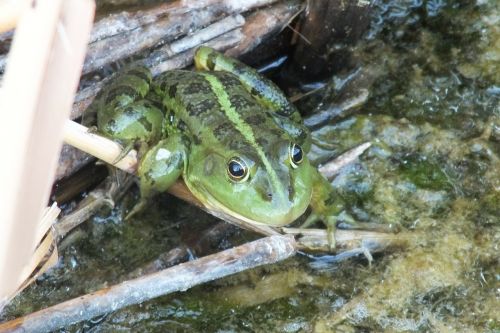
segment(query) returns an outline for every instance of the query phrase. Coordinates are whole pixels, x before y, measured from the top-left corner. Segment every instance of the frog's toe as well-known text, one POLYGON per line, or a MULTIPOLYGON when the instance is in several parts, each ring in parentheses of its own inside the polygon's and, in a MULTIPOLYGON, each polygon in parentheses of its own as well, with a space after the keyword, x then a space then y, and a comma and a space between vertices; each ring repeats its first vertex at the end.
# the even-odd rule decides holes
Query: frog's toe
POLYGON ((98 134, 99 132, 98 127, 94 125, 95 126, 92 126, 88 127, 87 132, 93 134, 98 134))
POLYGON ((326 225, 327 231, 327 240, 329 247, 331 251, 334 251, 336 247, 336 240, 335 235, 337 227, 337 218, 332 216, 325 219, 324 220, 324 224, 326 225))
POLYGON ((320 216, 314 213, 311 213, 307 218, 299 227, 301 229, 305 229, 311 226, 318 221, 321 220, 320 216))
POLYGON ((137 214, 139 213, 146 207, 147 201, 141 199, 132 209, 127 215, 126 214, 125 220, 128 221, 137 214))
POLYGON ((112 165, 114 165, 118 163, 120 161, 126 156, 127 156, 129 152, 133 149, 134 149, 134 145, 133 143, 129 143, 123 148, 118 156, 113 160, 112 165))
POLYGON ((343 216, 341 220, 339 221, 338 226, 339 228, 349 230, 360 230, 377 232, 384 233, 394 233, 399 231, 398 226, 391 224, 382 224, 366 222, 360 222, 356 220, 349 216, 343 216))

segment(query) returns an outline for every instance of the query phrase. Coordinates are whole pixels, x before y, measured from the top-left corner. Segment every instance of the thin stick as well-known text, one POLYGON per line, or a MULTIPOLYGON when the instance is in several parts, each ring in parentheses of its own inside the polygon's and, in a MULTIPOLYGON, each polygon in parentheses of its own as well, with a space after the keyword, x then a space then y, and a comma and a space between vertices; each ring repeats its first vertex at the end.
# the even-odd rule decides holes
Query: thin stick
POLYGON ((64 140, 65 142, 102 160, 109 164, 111 164, 118 168, 130 173, 134 173, 136 169, 137 159, 137 153, 135 150, 131 150, 128 154, 115 164, 116 160, 120 155, 122 150, 121 146, 113 141, 89 132, 89 129, 75 122, 68 120, 65 125, 64 140))
POLYGON ((288 1, 287 2, 281 3, 256 11, 246 18, 246 22, 243 28, 243 38, 239 44, 226 52, 227 55, 235 57, 247 53, 263 42, 268 37, 279 32, 300 8, 300 2, 288 1))
MULTIPOLYGON (((152 74, 156 76, 165 71, 185 67, 191 64, 193 60, 194 49, 189 49, 183 52, 174 54, 169 45, 165 45, 164 49, 170 49, 170 58, 160 52, 155 52, 142 61, 146 66, 150 67, 152 74)), ((71 119, 75 119, 83 115, 83 114, 94 98, 108 79, 108 77, 78 92, 76 96, 71 115, 71 119)), ((233 29, 218 36, 212 39, 205 44, 206 45, 219 50, 223 50, 234 46, 241 40, 242 36, 241 31, 233 29)), ((178 40, 175 49, 179 49, 182 44, 186 45, 191 43, 190 39, 198 39, 197 33, 192 36, 178 40)))
POLYGON ((366 142, 350 150, 338 157, 334 160, 319 167, 318 170, 321 173, 328 179, 330 179, 340 171, 340 169, 350 164, 355 160, 365 151, 371 146, 371 142, 366 142))
POLYGON ((0 332, 44 332, 53 331, 81 321, 90 319, 125 307, 134 304, 138 304, 160 296, 179 291, 184 291, 194 286, 263 265, 276 263, 292 256, 296 253, 296 243, 292 236, 271 236, 189 262, 183 263, 161 271, 135 279, 123 282, 117 285, 85 295, 73 299, 0 325, 0 332))

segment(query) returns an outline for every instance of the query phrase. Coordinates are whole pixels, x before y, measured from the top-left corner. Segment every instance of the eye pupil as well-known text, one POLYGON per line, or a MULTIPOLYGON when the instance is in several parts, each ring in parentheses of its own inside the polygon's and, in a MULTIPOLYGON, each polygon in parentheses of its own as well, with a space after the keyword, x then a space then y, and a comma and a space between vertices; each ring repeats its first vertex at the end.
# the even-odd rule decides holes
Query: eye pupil
POLYGON ((301 147, 296 144, 292 144, 290 148, 290 156, 292 163, 294 163, 296 165, 302 162, 303 158, 303 152, 301 148, 301 147))
POLYGON ((244 174, 244 169, 242 166, 242 165, 235 161, 231 161, 229 165, 229 169, 231 174, 236 177, 242 177, 244 174))
POLYGON ((231 179, 235 181, 241 181, 245 180, 248 174, 248 170, 245 163, 239 159, 237 158, 232 158, 229 162, 227 171, 231 179))

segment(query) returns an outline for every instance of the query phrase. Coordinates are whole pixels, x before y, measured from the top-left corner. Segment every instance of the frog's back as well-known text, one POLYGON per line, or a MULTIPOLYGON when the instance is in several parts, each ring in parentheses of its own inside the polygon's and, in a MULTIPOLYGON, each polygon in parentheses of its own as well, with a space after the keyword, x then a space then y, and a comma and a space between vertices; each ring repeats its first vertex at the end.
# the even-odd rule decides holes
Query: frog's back
POLYGON ((248 144, 249 134, 255 142, 261 145, 283 138, 286 134, 278 128, 269 110, 265 109, 244 87, 235 75, 225 72, 197 72, 177 70, 164 73, 157 79, 155 89, 157 93, 163 96, 163 103, 167 110, 167 130, 180 130, 185 132, 194 140, 202 141, 206 144, 222 144, 233 150, 240 150, 242 145, 248 144))

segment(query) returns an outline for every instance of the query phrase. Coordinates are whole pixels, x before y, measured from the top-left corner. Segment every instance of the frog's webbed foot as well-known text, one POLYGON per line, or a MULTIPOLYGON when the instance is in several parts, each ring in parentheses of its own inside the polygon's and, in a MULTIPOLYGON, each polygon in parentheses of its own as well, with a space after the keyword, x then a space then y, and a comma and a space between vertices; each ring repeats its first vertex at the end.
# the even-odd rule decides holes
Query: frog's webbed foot
POLYGON ((304 222, 300 225, 299 229, 304 229, 308 228, 318 221, 322 221, 325 226, 326 226, 327 230, 327 239, 330 250, 334 250, 336 246, 335 234, 337 227, 337 216, 322 216, 319 214, 311 213, 304 222))
POLYGON ((89 126, 87 130, 88 133, 95 134, 99 134, 99 131, 97 126, 93 125, 94 126, 89 126))
POLYGON ((130 151, 134 149, 135 144, 132 142, 130 143, 129 143, 125 146, 122 149, 119 155, 113 160, 112 165, 113 165, 117 164, 120 161, 126 156, 127 156, 130 151))

